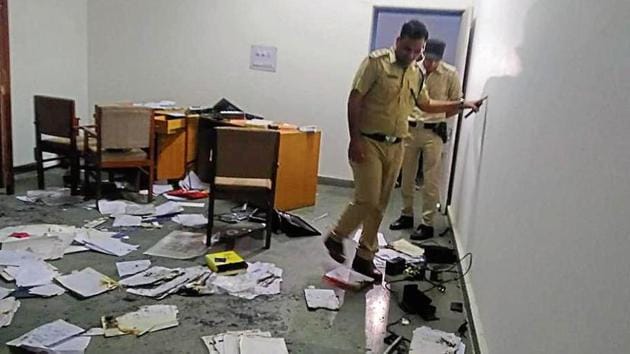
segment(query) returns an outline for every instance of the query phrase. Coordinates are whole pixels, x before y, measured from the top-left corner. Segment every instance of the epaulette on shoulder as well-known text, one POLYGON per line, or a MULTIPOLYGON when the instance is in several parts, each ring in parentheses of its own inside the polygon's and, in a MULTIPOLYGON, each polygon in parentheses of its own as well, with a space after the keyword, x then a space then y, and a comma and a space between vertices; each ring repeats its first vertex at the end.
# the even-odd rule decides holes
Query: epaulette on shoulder
POLYGON ((383 49, 378 49, 371 52, 369 55, 370 58, 374 58, 383 57, 381 56, 389 55, 389 49, 385 48, 381 48, 383 49))
POLYGON ((442 62, 443 66, 448 70, 454 72, 458 70, 452 65, 445 62, 442 62))

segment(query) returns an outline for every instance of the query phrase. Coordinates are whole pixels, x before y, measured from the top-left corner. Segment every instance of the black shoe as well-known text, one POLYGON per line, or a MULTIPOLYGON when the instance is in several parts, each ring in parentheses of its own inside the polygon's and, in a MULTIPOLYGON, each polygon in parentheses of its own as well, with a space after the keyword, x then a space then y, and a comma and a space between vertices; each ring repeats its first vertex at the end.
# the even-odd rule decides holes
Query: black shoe
POLYGON ((413 218, 414 217, 401 215, 400 217, 389 226, 390 230, 397 230, 408 229, 413 228, 413 218))
POLYGON ((414 240, 419 241, 428 239, 433 237, 434 235, 434 228, 432 227, 421 224, 410 236, 411 240, 414 240))
POLYGON ((328 235, 326 241, 325 239, 324 244, 328 251, 330 256, 337 262, 343 264, 345 261, 345 257, 343 249, 343 243, 333 238, 332 235, 328 235))
POLYGON ((384 275, 379 271, 378 271, 374 265, 373 261, 364 259, 356 255, 353 261, 352 269, 359 273, 371 278, 378 282, 382 281, 384 275))

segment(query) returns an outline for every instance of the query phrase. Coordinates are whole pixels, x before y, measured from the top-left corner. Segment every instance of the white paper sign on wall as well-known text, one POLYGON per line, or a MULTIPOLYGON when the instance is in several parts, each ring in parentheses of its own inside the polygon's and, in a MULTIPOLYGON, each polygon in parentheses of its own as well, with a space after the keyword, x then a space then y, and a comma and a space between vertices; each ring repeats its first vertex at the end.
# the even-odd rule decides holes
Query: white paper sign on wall
POLYGON ((277 47, 264 46, 252 45, 250 55, 250 69, 255 70, 274 72, 276 71, 277 59, 277 47))

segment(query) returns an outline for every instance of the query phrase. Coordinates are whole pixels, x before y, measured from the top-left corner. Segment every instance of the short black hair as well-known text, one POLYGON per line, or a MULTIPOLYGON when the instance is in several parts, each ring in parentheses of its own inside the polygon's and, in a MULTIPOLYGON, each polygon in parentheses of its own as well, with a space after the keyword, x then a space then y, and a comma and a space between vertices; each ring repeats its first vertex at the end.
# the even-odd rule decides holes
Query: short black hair
POLYGON ((400 34, 400 38, 423 39, 427 40, 429 36, 428 30, 424 23, 417 20, 410 20, 402 26, 400 34))

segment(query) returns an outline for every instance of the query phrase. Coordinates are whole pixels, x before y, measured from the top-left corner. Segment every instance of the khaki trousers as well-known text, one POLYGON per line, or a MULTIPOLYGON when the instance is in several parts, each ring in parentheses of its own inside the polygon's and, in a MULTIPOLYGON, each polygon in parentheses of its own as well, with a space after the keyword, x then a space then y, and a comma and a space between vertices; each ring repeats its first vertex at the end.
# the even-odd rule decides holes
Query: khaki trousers
POLYGON ((333 230, 333 236, 340 240, 351 235, 358 227, 362 225, 362 232, 357 252, 357 256, 367 260, 372 260, 378 249, 377 233, 380 225, 402 162, 403 150, 403 143, 392 144, 384 142, 378 142, 369 138, 363 138, 364 152, 364 160, 360 163, 350 162, 354 179, 354 197, 340 217, 336 226, 333 230))
POLYGON ((424 181, 422 189, 422 199, 423 203, 422 220, 422 224, 429 226, 433 226, 434 217, 437 211, 437 204, 439 200, 439 186, 441 171, 441 156, 443 147, 443 143, 441 138, 431 130, 420 127, 410 127, 409 131, 410 136, 404 140, 405 150, 402 167, 402 182, 401 189, 403 201, 402 215, 414 217, 413 203, 415 188, 415 179, 417 172, 420 153, 422 153, 423 161, 423 175, 424 181))

